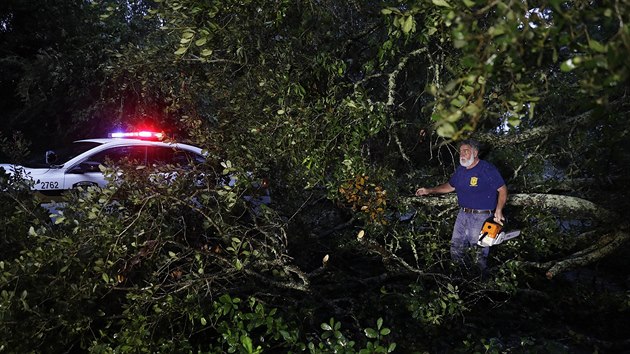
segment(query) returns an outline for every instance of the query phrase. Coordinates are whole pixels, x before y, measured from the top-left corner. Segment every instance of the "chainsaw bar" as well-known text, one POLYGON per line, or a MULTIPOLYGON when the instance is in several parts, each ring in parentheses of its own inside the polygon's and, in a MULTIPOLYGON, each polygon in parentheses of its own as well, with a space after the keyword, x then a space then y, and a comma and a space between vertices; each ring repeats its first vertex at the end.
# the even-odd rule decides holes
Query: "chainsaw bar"
POLYGON ((521 232, 520 230, 515 230, 508 232, 500 232, 496 237, 492 237, 487 234, 481 233, 478 240, 477 244, 482 247, 488 247, 503 243, 503 242, 519 236, 521 232))

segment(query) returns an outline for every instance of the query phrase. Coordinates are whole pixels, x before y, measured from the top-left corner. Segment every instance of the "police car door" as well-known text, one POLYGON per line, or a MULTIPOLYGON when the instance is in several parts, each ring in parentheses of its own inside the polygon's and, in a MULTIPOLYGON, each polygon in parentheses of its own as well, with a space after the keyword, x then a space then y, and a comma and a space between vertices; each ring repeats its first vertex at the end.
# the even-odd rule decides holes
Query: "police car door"
POLYGON ((146 146, 142 145, 133 145, 131 146, 123 146, 113 147, 95 153, 67 170, 64 180, 64 188, 69 189, 94 185, 104 187, 107 182, 99 166, 109 166, 118 164, 126 161, 138 165, 146 165, 146 146))

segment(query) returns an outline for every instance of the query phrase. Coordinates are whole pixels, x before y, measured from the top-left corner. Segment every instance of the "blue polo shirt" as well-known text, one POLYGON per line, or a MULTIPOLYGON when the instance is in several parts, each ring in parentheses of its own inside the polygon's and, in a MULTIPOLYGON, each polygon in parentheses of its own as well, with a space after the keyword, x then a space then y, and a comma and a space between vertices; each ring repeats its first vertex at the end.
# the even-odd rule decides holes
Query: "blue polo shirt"
POLYGON ((495 166, 488 162, 480 159, 475 167, 468 169, 460 165, 452 176, 449 181, 450 185, 454 187, 458 198, 458 202, 461 207, 483 210, 492 210, 496 209, 498 194, 497 190, 505 184, 504 180, 495 166))

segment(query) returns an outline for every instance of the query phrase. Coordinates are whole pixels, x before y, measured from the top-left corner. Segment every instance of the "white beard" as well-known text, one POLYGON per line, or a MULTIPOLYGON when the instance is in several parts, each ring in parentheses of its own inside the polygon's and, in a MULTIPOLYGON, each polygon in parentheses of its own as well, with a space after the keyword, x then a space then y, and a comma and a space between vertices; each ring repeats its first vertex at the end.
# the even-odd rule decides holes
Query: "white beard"
POLYGON ((460 158, 460 165, 466 168, 467 168, 472 165, 475 159, 473 155, 472 154, 468 160, 467 160, 463 158, 460 158))

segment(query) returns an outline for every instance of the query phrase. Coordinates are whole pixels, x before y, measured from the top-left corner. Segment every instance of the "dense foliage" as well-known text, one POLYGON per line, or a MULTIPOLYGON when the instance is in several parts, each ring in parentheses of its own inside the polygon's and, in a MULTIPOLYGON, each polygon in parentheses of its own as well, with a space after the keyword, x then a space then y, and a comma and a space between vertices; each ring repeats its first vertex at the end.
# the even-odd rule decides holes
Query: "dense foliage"
POLYGON ((630 5, 625 1, 433 1, 143 0, 61 1, 7 0, 0 3, 0 143, 3 160, 20 163, 29 152, 85 137, 105 135, 112 127, 164 129, 170 139, 192 142, 208 151, 208 162, 191 170, 179 170, 173 181, 153 169, 124 165, 104 171, 112 181, 109 187, 67 192, 57 215, 51 215, 29 191, 29 182, 1 174, 0 352, 392 352, 559 352, 628 350, 630 299, 628 276, 628 164, 628 78, 630 46, 630 5), (499 167, 510 189, 509 226, 521 229, 524 235, 492 249, 490 276, 450 264, 448 246, 456 202, 453 197, 412 199, 415 188, 445 182, 457 162, 453 143, 471 135, 484 143, 483 157, 499 167), (268 207, 246 202, 262 176, 271 181, 273 203, 268 207), (239 177, 235 187, 216 183, 229 175, 239 177))

